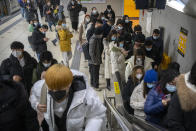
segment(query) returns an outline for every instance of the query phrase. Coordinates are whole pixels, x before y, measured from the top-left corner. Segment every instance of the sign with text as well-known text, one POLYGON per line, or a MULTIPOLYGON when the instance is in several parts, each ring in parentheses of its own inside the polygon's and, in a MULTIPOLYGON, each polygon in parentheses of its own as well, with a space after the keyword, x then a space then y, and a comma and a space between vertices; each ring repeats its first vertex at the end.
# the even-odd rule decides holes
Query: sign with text
POLYGON ((184 58, 184 56, 186 52, 186 45, 188 33, 188 30, 185 29, 181 27, 179 40, 178 47, 178 53, 182 55, 184 58))

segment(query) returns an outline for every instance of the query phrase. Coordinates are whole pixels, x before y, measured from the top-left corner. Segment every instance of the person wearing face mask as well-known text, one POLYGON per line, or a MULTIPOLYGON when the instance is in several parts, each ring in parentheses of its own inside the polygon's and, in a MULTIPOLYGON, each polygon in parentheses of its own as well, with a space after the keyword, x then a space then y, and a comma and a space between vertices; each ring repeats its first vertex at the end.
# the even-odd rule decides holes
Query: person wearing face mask
POLYGON ((105 116, 106 109, 102 103, 98 98, 96 94, 92 88, 88 86, 87 78, 84 74, 80 72, 75 70, 71 70, 65 66, 61 64, 55 64, 47 70, 45 76, 45 80, 41 80, 34 84, 31 95, 30 100, 32 106, 36 111, 41 113, 43 118, 40 118, 40 124, 44 118, 49 126, 49 131, 58 131, 56 130, 63 131, 61 130, 76 131, 84 130, 89 131, 100 131, 104 130, 105 120, 106 114, 105 116))
POLYGON ((90 39, 89 44, 89 54, 91 58, 89 61, 90 68, 91 84, 95 89, 95 90, 100 91, 101 91, 99 87, 99 74, 100 66, 102 63, 102 49, 101 51, 102 45, 103 35, 103 31, 102 27, 97 26, 96 28, 95 26, 95 30, 93 35, 90 39))
POLYGON ((46 52, 42 52, 40 57, 40 61, 37 65, 37 66, 33 71, 33 76, 32 83, 34 83, 38 81, 39 80, 41 80, 41 76, 43 72, 47 71, 48 68, 55 64, 57 64, 57 60, 53 58, 52 53, 49 51, 44 51, 46 52))
POLYGON ((45 21, 48 22, 48 25, 50 29, 51 32, 52 30, 52 26, 55 26, 55 19, 53 15, 54 13, 54 8, 50 1, 48 1, 46 5, 45 4, 44 9, 45 21))
POLYGON ((144 107, 144 111, 146 115, 147 115, 146 120, 150 122, 158 125, 163 127, 167 125, 166 119, 168 118, 166 117, 169 104, 173 94, 176 92, 176 86, 177 78, 179 74, 175 70, 169 69, 162 74, 160 80, 155 88, 151 89, 147 96, 146 101, 144 107))
POLYGON ((70 2, 68 4, 67 9, 70 13, 70 18, 72 25, 72 29, 77 32, 78 27, 78 23, 79 13, 80 12, 82 7, 81 4, 77 4, 79 3, 75 0, 70 0, 70 2))
POLYGON ((63 61, 65 65, 65 66, 69 67, 69 60, 70 60, 72 56, 71 47, 71 39, 73 36, 73 34, 68 30, 67 25, 65 21, 63 21, 62 26, 62 28, 58 31, 59 39, 60 49, 62 53, 63 61))
POLYGON ((177 91, 173 96, 171 100, 170 105, 168 110, 167 119, 167 124, 169 131, 177 131, 181 130, 188 131, 192 131, 196 129, 196 124, 195 126, 196 120, 196 102, 195 104, 196 98, 196 74, 196 62, 195 62, 192 67, 190 72, 180 75, 176 84, 177 91))
POLYGON ((122 95, 124 108, 125 108, 128 113, 133 115, 134 114, 134 110, 130 105, 130 98, 133 93, 133 91, 137 85, 139 85, 143 79, 145 73, 143 67, 141 66, 135 66, 133 69, 132 73, 130 74, 127 82, 125 86, 122 91, 122 95))
POLYGON ((117 36, 117 32, 114 30, 113 30, 109 33, 108 37, 103 39, 104 51, 105 57, 104 64, 105 62, 104 67, 105 65, 104 70, 104 76, 106 80, 107 86, 105 87, 109 90, 111 90, 111 86, 110 82, 111 76, 111 67, 110 52, 109 47, 112 41, 116 41, 117 36))
POLYGON ((97 20, 97 19, 99 16, 99 14, 96 7, 94 7, 92 8, 91 17, 91 21, 93 21, 97 20))
POLYGON ((32 57, 31 58, 30 54, 25 51, 24 50, 24 46, 21 42, 15 41, 11 44, 11 46, 10 47, 12 51, 10 57, 2 61, 0 69, 0 74, 1 74, 3 78, 10 80, 15 80, 13 81, 19 82, 23 84, 29 96, 32 85, 32 80, 33 70, 36 66, 37 65, 37 61, 32 57))
POLYGON ((144 35, 144 37, 146 36, 142 33, 142 29, 141 25, 137 25, 135 26, 134 27, 134 32, 132 34, 133 43, 134 43, 136 38, 135 39, 136 35, 140 34, 144 35))
POLYGON ((152 69, 152 64, 150 63, 155 62, 150 58, 146 57, 144 52, 143 49, 137 49, 135 55, 133 56, 124 63, 128 63, 127 64, 125 72, 125 77, 127 82, 129 74, 131 74, 132 70, 134 66, 139 65, 144 66, 144 70, 146 71, 152 69))
POLYGON ((85 19, 86 14, 87 10, 87 8, 86 7, 82 7, 80 12, 79 13, 79 20, 78 27, 80 28, 85 19))
POLYGON ((147 38, 147 40, 149 40, 153 41, 153 44, 157 49, 159 53, 159 57, 160 57, 162 61, 163 56, 163 52, 164 46, 162 38, 160 38, 160 30, 158 29, 154 29, 153 31, 153 35, 152 36, 147 38))
MULTIPOLYGON (((130 98, 130 104, 131 106, 134 110, 134 116, 144 119, 145 119, 144 106, 144 104, 146 100, 146 98, 149 92, 152 88, 156 87, 156 86, 158 79, 158 73, 154 70, 152 70, 154 69, 147 71, 144 76, 144 80, 140 79, 143 81, 136 87, 135 88, 130 98)), ((140 75, 137 76, 140 77, 144 74, 140 75)))
POLYGON ((111 16, 111 17, 114 21, 115 19, 115 13, 112 8, 111 5, 107 5, 107 7, 105 11, 104 10, 104 14, 105 18, 110 19, 108 15, 110 12, 111 16))
POLYGON ((128 53, 125 49, 121 48, 122 47, 122 43, 121 46, 120 48, 120 41, 121 42, 123 42, 123 39, 121 38, 119 39, 118 37, 118 40, 114 41, 113 40, 109 46, 110 48, 110 54, 112 70, 112 75, 115 75, 115 71, 116 72, 118 71, 120 74, 121 80, 124 85, 125 81, 125 66, 126 68, 125 62, 125 58, 128 54, 128 53))
POLYGON ((40 54, 45 51, 47 51, 47 47, 46 43, 48 42, 49 38, 47 38, 45 33, 48 31, 48 26, 46 25, 41 25, 43 26, 38 26, 36 30, 33 31, 32 36, 32 45, 34 46, 36 54, 37 54, 38 62, 40 59, 40 54))
POLYGON ((90 24, 91 26, 90 21, 90 15, 87 14, 84 18, 84 19, 79 28, 79 38, 80 44, 82 44, 87 40, 86 35, 87 31, 89 27, 90 24))
POLYGON ((129 20, 129 16, 128 15, 124 15, 123 17, 124 25, 125 30, 131 35, 133 33, 132 26, 132 21, 129 20))
POLYGON ((144 44, 144 46, 145 50, 144 48, 146 56, 152 59, 159 65, 161 62, 162 61, 159 55, 159 52, 157 48, 155 47, 157 46, 154 46, 152 41, 150 40, 146 40, 144 44))

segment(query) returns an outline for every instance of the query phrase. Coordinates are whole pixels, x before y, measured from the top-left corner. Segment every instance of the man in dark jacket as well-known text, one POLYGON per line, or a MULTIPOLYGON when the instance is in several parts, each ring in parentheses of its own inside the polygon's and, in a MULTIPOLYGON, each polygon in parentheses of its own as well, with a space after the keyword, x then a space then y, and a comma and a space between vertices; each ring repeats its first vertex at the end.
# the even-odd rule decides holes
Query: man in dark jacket
POLYGON ((191 72, 182 75, 178 78, 177 85, 177 93, 174 94, 170 103, 170 105, 168 110, 167 119, 168 117, 167 123, 170 131, 194 131, 196 128, 196 76, 196 63, 194 63, 194 65, 192 67, 191 72))
POLYGON ((46 33, 48 29, 48 26, 46 25, 42 25, 42 26, 37 28, 37 30, 34 30, 32 34, 32 45, 33 45, 37 55, 38 60, 40 60, 40 54, 45 51, 47 51, 47 47, 46 42, 50 39, 46 38, 45 32, 46 33))
POLYGON ((82 7, 80 3, 79 3, 75 0, 71 0, 68 5, 67 9, 70 13, 70 18, 72 25, 72 29, 76 31, 77 31, 78 27, 78 22, 79 12, 80 12, 82 7))
POLYGON ((161 57, 159 56, 159 52, 157 48, 155 47, 157 46, 154 46, 152 41, 150 40, 146 40, 144 44, 144 50, 147 57, 151 58, 159 65, 161 62, 161 57))
POLYGON ((96 26, 95 31, 89 42, 89 52, 91 59, 92 60, 89 60, 90 67, 91 83, 94 88, 99 91, 100 91, 99 86, 99 75, 100 65, 102 62, 102 56, 101 58, 102 53, 100 49, 102 45, 102 37, 103 37, 102 35, 103 31, 102 27, 97 27, 96 26))
POLYGON ((33 79, 32 83, 34 83, 39 80, 41 80, 42 75, 43 75, 42 73, 44 72, 50 67, 55 64, 57 64, 57 60, 55 59, 53 59, 52 53, 49 51, 45 51, 44 53, 43 51, 40 57, 40 62, 38 63, 36 68, 34 69, 33 74, 33 79))
POLYGON ((109 14, 112 14, 111 18, 114 20, 115 20, 115 13, 112 8, 111 5, 107 5, 107 9, 105 10, 104 14, 107 19, 109 19, 109 14))
POLYGON ((161 59, 162 61, 163 54, 164 44, 163 46, 163 41, 160 37, 160 33, 159 29, 154 29, 153 34, 153 36, 147 38, 147 40, 149 40, 153 41, 153 45, 157 48, 159 52, 159 56, 161 59))
POLYGON ((26 10, 25 12, 26 8, 26 4, 25 0, 18 0, 18 2, 21 8, 21 13, 23 18, 27 17, 26 16, 26 12, 25 14, 26 10))
POLYGON ((46 5, 44 7, 44 13, 46 20, 48 23, 48 25, 50 29, 51 32, 52 30, 52 25, 55 26, 55 21, 54 23, 55 20, 53 16, 53 9, 54 11, 52 4, 51 6, 51 2, 49 0, 46 5))
POLYGON ((37 4, 40 11, 41 18, 42 17, 44 16, 43 8, 44 10, 45 0, 37 0, 37 4))
POLYGON ((12 53, 9 58, 5 59, 2 63, 0 69, 1 77, 4 79, 10 79, 18 82, 22 82, 24 85, 29 95, 32 85, 32 78, 33 70, 36 66, 37 64, 36 60, 29 55, 25 50, 24 52, 24 45, 21 43, 16 41, 12 43, 11 46, 12 53))
POLYGON ((0 83, 0 131, 39 131, 39 124, 37 118, 37 114, 33 109, 29 101, 26 93, 23 86, 20 84, 13 81, 4 80, 1 80, 0 83))

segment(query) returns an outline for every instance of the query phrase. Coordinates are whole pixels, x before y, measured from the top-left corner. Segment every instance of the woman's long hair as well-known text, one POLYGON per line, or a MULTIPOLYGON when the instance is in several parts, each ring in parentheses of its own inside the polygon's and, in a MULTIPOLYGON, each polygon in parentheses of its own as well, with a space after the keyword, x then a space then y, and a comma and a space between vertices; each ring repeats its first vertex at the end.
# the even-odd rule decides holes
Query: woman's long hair
POLYGON ((136 77, 136 73, 139 68, 142 72, 143 76, 141 79, 141 81, 144 77, 145 72, 143 66, 135 66, 132 71, 132 74, 130 76, 132 79, 135 86, 139 81, 136 77))

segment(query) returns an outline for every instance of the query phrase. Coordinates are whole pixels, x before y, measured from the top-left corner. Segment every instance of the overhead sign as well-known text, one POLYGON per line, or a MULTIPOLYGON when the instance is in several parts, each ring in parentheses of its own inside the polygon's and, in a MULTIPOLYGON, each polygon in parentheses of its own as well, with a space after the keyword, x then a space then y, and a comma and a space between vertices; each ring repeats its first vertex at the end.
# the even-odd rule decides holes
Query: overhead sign
POLYGON ((81 0, 81 3, 106 3, 106 0, 81 0))
POLYGON ((184 58, 186 51, 186 45, 188 33, 188 30, 185 29, 181 27, 179 40, 178 47, 178 53, 182 55, 184 58))

